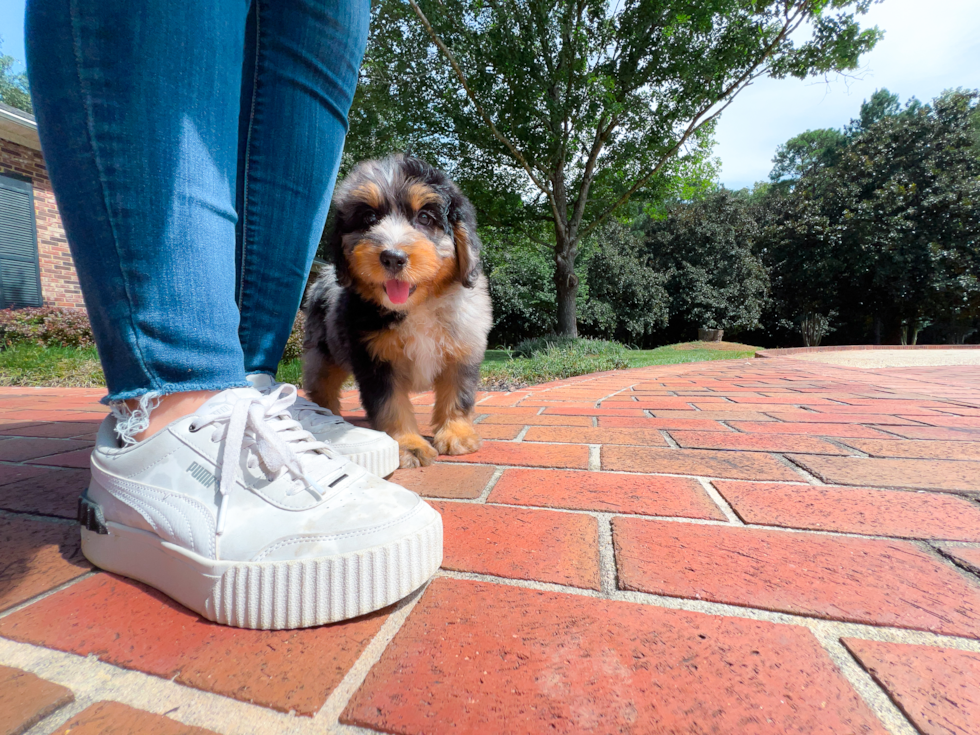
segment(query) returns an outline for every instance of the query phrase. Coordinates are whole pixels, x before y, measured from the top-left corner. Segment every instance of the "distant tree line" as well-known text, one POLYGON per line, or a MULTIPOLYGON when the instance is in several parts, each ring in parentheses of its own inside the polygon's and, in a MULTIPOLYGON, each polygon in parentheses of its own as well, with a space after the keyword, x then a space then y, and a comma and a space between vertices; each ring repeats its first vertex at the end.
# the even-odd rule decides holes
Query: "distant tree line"
MULTIPOLYGON (((750 190, 699 189, 694 197, 645 205, 633 216, 606 225, 584 246, 578 267, 584 285, 579 294, 579 323, 582 333, 645 347, 694 338, 699 327, 724 328, 726 335, 769 346, 833 343, 957 343, 980 338, 980 115, 977 91, 949 91, 927 105, 913 99, 902 108, 896 96, 883 89, 862 105, 860 115, 842 130, 806 131, 778 148, 770 180, 750 190)), ((547 261, 532 249, 491 236, 487 259, 496 312, 495 339, 506 344, 554 327, 554 292, 549 289, 547 261)))

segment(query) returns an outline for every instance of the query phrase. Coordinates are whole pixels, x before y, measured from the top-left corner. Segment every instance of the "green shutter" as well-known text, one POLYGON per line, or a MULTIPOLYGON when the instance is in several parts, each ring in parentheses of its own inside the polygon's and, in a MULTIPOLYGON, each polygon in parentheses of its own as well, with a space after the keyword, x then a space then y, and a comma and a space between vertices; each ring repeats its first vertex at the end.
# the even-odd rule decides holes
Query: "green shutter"
POLYGON ((11 308, 43 305, 43 300, 41 292, 32 184, 5 176, 0 176, 0 308, 11 308))

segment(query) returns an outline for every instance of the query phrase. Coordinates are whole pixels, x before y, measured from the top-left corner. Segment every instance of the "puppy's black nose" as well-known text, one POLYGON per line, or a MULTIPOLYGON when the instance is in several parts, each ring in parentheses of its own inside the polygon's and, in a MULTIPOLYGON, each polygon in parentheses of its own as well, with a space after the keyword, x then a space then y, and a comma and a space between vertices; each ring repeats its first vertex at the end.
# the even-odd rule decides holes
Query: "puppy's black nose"
POLYGON ((408 257, 406 253, 402 251, 390 250, 385 250, 380 255, 380 260, 383 266, 390 271, 395 272, 402 270, 408 264, 408 257))

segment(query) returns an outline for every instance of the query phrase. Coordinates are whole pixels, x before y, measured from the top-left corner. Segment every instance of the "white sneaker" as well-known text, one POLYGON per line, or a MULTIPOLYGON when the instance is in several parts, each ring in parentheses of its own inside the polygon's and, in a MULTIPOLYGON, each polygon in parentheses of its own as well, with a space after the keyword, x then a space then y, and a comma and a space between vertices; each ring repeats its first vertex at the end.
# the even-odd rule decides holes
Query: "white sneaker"
POLYGON ((265 629, 308 627, 358 616, 390 605, 421 586, 439 567, 443 553, 441 516, 414 493, 374 476, 313 438, 287 413, 297 394, 294 386, 283 386, 265 395, 252 388, 227 389, 208 401, 193 415, 182 418, 137 445, 119 447, 114 431, 115 417, 107 417, 100 428, 91 460, 92 481, 79 501, 83 553, 96 566, 152 585, 209 620, 238 627, 265 629))
MULTIPOLYGON (((297 396, 295 403, 289 409, 291 416, 319 441, 328 443, 338 452, 354 463, 381 477, 386 477, 400 467, 399 444, 385 433, 352 425, 329 410, 301 396, 297 396)), ((248 381, 260 392, 268 394, 282 385, 267 374, 258 373, 247 375, 248 381)))

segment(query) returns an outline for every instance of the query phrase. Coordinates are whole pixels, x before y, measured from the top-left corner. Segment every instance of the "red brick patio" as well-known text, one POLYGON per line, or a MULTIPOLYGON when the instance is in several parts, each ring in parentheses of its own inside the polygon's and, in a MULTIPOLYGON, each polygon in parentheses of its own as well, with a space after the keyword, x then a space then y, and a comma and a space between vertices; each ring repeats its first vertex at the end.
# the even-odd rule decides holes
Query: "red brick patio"
MULTIPOLYGON (((0 389, 0 733, 44 733, 421 733, 980 733, 980 368, 966 367, 863 370, 779 358, 647 368, 581 377, 507 394, 481 393, 477 410, 485 444, 478 453, 395 475, 395 480, 432 499, 445 521, 445 566, 424 591, 379 614, 325 628, 280 632, 237 630, 209 624, 146 587, 91 569, 78 551, 74 501, 87 480, 87 450, 103 411, 93 390, 0 389)), ((431 395, 415 398, 424 423, 431 395)), ((357 396, 349 395, 344 407, 357 418, 357 396)))

